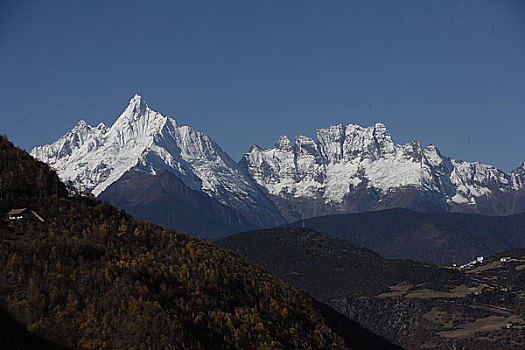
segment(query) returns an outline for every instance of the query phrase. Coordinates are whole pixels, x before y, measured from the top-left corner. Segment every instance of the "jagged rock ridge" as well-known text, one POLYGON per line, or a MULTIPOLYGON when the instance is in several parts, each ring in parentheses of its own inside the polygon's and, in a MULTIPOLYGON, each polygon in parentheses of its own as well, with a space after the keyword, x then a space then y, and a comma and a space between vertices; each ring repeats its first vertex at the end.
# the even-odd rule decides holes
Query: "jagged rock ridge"
POLYGON ((525 211, 523 203, 508 204, 504 201, 517 196, 523 199, 524 175, 525 171, 523 166, 507 174, 493 166, 479 163, 471 163, 443 156, 434 144, 423 148, 417 140, 400 146, 394 143, 385 125, 378 123, 367 128, 351 124, 345 126, 341 124, 317 130, 317 141, 303 135, 296 136, 293 144, 286 136, 282 136, 271 148, 263 149, 255 145, 244 156, 241 162, 251 176, 271 197, 289 220, 328 214, 374 210, 392 207, 404 207, 426 211, 445 211, 474 212, 491 215, 502 215, 525 211))

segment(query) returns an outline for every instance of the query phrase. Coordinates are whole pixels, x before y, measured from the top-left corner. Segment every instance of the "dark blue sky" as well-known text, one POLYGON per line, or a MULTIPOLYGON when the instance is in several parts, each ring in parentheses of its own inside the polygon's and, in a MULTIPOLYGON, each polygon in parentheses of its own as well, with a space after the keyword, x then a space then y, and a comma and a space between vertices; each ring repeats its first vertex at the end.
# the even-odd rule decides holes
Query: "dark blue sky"
POLYGON ((525 1, 440 0, 384 1, 46 1, 2 0, 0 6, 0 132, 5 133, 18 145, 29 150, 34 146, 54 141, 83 119, 92 124, 102 121, 109 125, 116 119, 134 93, 141 93, 152 108, 211 136, 236 160, 254 143, 266 147, 271 146, 282 133, 292 137, 300 133, 313 136, 318 128, 341 122, 367 126, 379 121, 386 124, 396 142, 403 143, 417 139, 424 145, 435 143, 445 155, 490 163, 508 171, 525 161, 525 1))

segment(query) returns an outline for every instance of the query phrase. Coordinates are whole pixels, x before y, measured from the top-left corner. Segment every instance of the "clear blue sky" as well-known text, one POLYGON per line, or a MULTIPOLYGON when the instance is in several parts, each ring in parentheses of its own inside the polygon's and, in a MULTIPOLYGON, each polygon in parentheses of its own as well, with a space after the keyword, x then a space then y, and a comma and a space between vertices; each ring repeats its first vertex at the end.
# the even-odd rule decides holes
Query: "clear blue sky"
POLYGON ((282 133, 292 137, 300 133, 315 136, 315 129, 337 123, 356 123, 366 126, 380 121, 386 124, 397 144, 417 139, 423 144, 435 143, 445 155, 494 164, 507 172, 525 161, 525 0, 333 1, 46 1, 1 0, 0 7, 0 130, 25 149, 54 141, 83 119, 92 124, 112 124, 134 93, 141 93, 152 108, 211 136, 237 161, 253 142, 264 147, 271 146, 282 133))

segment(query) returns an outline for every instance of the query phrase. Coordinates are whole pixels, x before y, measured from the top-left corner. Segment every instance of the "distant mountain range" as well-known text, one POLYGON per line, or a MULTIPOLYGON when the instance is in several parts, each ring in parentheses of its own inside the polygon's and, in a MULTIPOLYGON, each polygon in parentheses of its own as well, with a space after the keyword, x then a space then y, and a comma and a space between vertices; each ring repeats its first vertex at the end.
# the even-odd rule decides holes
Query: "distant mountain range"
POLYGON ((403 145, 395 144, 385 126, 379 123, 366 128, 356 125, 338 125, 318 130, 316 140, 300 134, 293 143, 284 135, 271 148, 263 149, 255 145, 236 163, 208 136, 150 109, 142 97, 137 94, 113 125, 107 128, 103 123, 93 127, 81 121, 69 132, 54 143, 34 148, 31 153, 34 157, 51 165, 65 181, 69 181, 82 192, 90 192, 140 217, 151 219, 161 224, 171 225, 174 221, 151 212, 162 207, 165 212, 178 213, 187 217, 185 229, 194 234, 209 238, 250 228, 267 227, 321 215, 358 212, 400 207, 427 212, 454 212, 505 215, 525 212, 525 164, 508 174, 490 165, 466 162, 444 156, 432 145, 424 148, 416 141, 403 145), (132 190, 134 181, 146 181, 136 172, 152 177, 148 182, 158 195, 150 195, 142 190, 140 197, 132 190), (196 202, 205 203, 206 210, 194 219, 183 207, 196 208, 192 190, 207 195, 206 201, 201 195, 196 202), (174 186, 185 196, 173 200, 174 186), (112 186, 129 189, 125 191, 115 191, 112 186), (170 174, 158 176, 164 169, 170 174))

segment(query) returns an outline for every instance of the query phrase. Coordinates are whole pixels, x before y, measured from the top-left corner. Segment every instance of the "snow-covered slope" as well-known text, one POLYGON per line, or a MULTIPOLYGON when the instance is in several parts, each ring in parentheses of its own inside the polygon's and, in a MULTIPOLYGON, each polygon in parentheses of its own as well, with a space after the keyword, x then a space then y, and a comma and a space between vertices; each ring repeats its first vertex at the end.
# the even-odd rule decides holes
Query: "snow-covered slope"
POLYGON ((67 181, 72 181, 75 186, 82 191, 89 192, 97 195, 124 173, 138 164, 146 150, 153 146, 154 135, 159 133, 166 124, 167 118, 149 109, 140 96, 136 95, 131 101, 129 105, 111 128, 107 128, 102 124, 95 128, 87 125, 85 121, 81 121, 68 133, 52 144, 34 148, 30 154, 36 158, 49 164, 56 169, 62 178, 67 181))
MULTIPOLYGON (((412 206, 413 197, 403 200, 399 199, 400 194, 415 190, 444 209, 448 206, 457 211, 470 211, 477 212, 479 208, 472 209, 480 198, 489 198, 496 190, 499 195, 523 188, 523 182, 519 180, 518 171, 509 175, 490 165, 466 162, 442 156, 433 144, 424 149, 417 141, 402 145, 395 144, 384 124, 378 123, 366 128, 354 124, 333 126, 317 130, 317 142, 303 135, 297 136, 293 144, 283 135, 273 147, 266 149, 254 146, 244 155, 242 163, 252 177, 279 205, 281 209, 292 201, 295 212, 304 217, 303 210, 313 215, 359 210, 349 208, 348 201, 371 201, 364 209, 384 208, 379 203, 396 195, 397 206, 412 206), (313 212, 304 208, 308 200, 320 208, 313 212)), ((499 214, 496 209, 492 214, 499 214)), ((415 199, 421 202, 420 196, 415 199)))
POLYGON ((244 213, 249 220, 257 224, 264 225, 280 223, 282 219, 273 205, 238 164, 234 161, 214 142, 205 134, 194 130, 188 126, 179 126, 172 118, 164 116, 150 109, 140 95, 135 95, 125 110, 109 129, 102 124, 94 128, 82 121, 72 130, 52 144, 34 148, 31 153, 36 158, 49 164, 56 170, 63 180, 70 181, 83 192, 91 192, 97 196, 131 169, 154 175, 161 170, 166 169, 175 174, 186 185, 192 189, 201 191, 227 205, 244 213))

